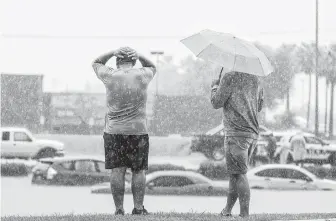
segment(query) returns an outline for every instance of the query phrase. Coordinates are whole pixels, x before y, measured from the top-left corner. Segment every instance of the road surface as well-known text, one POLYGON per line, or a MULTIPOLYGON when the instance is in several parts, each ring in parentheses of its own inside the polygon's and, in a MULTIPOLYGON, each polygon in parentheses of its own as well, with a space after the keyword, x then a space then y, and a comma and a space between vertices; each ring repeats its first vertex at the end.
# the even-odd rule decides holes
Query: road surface
MULTIPOLYGON (((35 186, 30 184, 30 181, 28 177, 18 178, 2 177, 1 193, 1 216, 14 215, 24 216, 25 215, 44 215, 61 214, 110 213, 114 213, 114 207, 112 197, 108 194, 97 195, 91 194, 89 187, 66 187, 44 186, 35 186)), ((256 190, 252 190, 251 213, 293 213, 336 212, 335 202, 336 196, 336 192, 304 191, 293 192, 293 191, 283 192, 256 190)), ((206 212, 217 213, 221 211, 226 201, 226 197, 212 197, 146 196, 145 201, 146 208, 151 212, 206 212)), ((133 206, 131 195, 126 195, 125 200, 125 208, 128 213, 132 210, 133 206)), ((233 211, 238 214, 238 204, 233 211)))

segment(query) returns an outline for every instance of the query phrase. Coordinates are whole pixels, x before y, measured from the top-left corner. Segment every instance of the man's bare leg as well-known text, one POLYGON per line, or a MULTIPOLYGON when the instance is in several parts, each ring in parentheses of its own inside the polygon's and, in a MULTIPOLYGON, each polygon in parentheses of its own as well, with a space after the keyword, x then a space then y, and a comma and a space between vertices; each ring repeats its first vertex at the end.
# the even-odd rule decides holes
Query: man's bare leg
POLYGON ((250 189, 248 180, 246 174, 238 174, 240 175, 235 175, 237 180, 237 189, 240 206, 240 216, 245 217, 249 216, 250 195, 250 189))
POLYGON ((229 180, 229 192, 227 198, 227 202, 225 207, 221 213, 223 215, 230 215, 232 212, 232 210, 238 198, 237 184, 237 180, 236 175, 230 175, 229 180))
POLYGON ((124 210, 123 205, 124 200, 125 184, 125 173, 127 168, 126 167, 122 167, 120 168, 116 168, 112 169, 110 181, 110 185, 115 205, 116 210, 120 210, 118 209, 124 210))
POLYGON ((141 171, 133 171, 132 178, 132 191, 134 204, 134 208, 138 209, 136 210, 141 210, 143 209, 144 197, 145 196, 146 180, 145 171, 143 170, 139 170, 141 171))

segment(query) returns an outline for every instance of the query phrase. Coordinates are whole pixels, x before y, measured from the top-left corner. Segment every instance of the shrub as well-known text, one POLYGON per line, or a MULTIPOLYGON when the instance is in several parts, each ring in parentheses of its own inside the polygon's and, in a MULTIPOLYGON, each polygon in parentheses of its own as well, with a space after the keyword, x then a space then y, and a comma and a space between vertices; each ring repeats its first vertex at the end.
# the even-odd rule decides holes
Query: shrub
POLYGON ((1 176, 27 176, 29 172, 29 171, 26 165, 21 163, 20 164, 12 163, 6 163, 1 165, 1 176))
POLYGON ((199 169, 198 172, 207 177, 211 179, 218 180, 226 180, 228 179, 228 175, 226 166, 225 162, 218 162, 208 161, 201 164, 199 169))

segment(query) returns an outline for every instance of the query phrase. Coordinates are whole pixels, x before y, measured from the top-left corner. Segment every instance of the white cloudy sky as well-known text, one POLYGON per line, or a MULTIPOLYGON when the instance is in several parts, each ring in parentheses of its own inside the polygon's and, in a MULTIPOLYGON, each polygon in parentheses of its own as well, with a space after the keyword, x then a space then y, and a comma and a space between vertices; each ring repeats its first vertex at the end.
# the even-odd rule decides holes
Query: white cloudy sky
MULTIPOLYGON (((103 87, 95 77, 91 67, 91 61, 100 54, 120 46, 128 45, 148 55, 151 50, 159 49, 165 51, 165 54, 179 58, 188 55, 189 51, 179 42, 180 39, 206 28, 235 34, 248 40, 256 41, 276 47, 283 43, 313 42, 315 38, 315 0, 198 0, 61 0, 2 0, 0 7, 1 47, 1 57, 0 68, 1 72, 20 73, 41 73, 45 75, 45 91, 56 91, 63 90, 67 87, 71 90, 84 90, 86 84, 92 84, 94 91, 104 91, 103 87), (89 36, 110 36, 110 38, 87 38, 89 36), (75 38, 76 36, 86 36, 86 38, 75 38), (50 36, 45 38, 40 36, 50 36)), ((320 42, 324 44, 336 41, 336 16, 335 12, 336 0, 320 0, 320 42)))

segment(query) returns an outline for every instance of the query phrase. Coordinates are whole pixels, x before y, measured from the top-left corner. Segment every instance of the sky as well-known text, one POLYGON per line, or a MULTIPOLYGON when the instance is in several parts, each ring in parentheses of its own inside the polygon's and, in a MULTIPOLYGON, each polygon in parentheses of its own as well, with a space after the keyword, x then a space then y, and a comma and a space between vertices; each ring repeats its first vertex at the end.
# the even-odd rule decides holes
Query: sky
MULTIPOLYGON (((257 41, 272 47, 277 47, 284 43, 290 43, 311 42, 315 41, 315 0, 200 0, 196 1, 188 0, 117 0, 59 0, 55 1, 47 0, 2 0, 0 4, 0 30, 1 34, 0 51, 0 72, 12 73, 43 74, 45 78, 44 90, 52 92, 68 90, 73 91, 104 92, 104 87, 95 76, 90 63, 102 53, 127 45, 148 56, 155 61, 155 57, 150 55, 151 50, 162 50, 167 56, 173 56, 176 61, 191 54, 180 42, 181 39, 205 29, 210 29, 227 33, 231 33, 250 41, 257 41)), ((336 0, 319 0, 319 39, 321 44, 336 43, 336 15, 334 11, 336 7, 336 0)))

